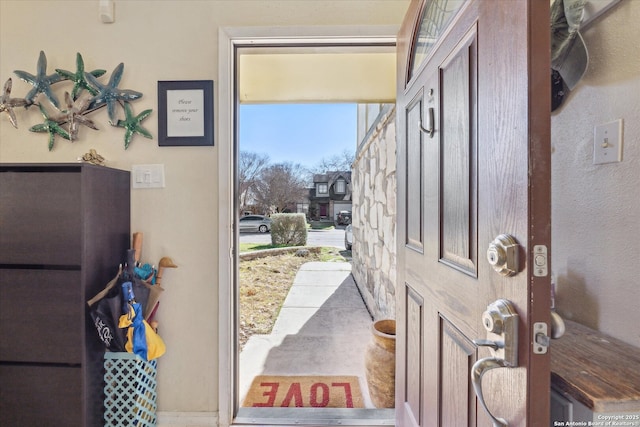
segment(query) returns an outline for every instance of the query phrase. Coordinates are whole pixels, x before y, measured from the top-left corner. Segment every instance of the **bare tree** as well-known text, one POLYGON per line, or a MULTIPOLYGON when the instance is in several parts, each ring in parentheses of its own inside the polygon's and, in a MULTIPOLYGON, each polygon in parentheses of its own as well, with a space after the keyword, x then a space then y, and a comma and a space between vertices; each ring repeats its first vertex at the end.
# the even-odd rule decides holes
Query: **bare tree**
POLYGON ((238 184, 239 204, 240 212, 247 210, 249 204, 253 201, 252 198, 255 193, 255 189, 256 183, 264 169, 269 165, 269 158, 267 155, 244 151, 240 151, 238 170, 238 184))
POLYGON ((272 210, 276 212, 284 212, 289 209, 295 211, 296 204, 306 198, 309 191, 305 188, 304 169, 301 165, 287 162, 273 165, 263 169, 260 179, 256 183, 254 195, 257 204, 268 210, 272 210))
POLYGON ((345 149, 339 154, 336 154, 329 157, 322 158, 316 166, 311 169, 311 173, 324 173, 328 171, 350 171, 352 163, 355 161, 355 153, 353 150, 345 149))

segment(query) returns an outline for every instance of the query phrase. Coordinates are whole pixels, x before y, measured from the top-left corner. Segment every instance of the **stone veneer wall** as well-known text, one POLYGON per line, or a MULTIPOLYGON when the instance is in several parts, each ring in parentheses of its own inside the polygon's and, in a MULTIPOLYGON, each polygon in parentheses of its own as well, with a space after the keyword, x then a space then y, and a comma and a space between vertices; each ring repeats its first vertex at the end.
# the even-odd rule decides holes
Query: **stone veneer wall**
POLYGON ((391 104, 384 107, 359 147, 352 167, 353 209, 353 227, 354 241, 352 251, 352 273, 368 308, 375 320, 386 318, 395 319, 396 242, 396 197, 397 191, 396 168, 396 148, 395 105, 391 104))

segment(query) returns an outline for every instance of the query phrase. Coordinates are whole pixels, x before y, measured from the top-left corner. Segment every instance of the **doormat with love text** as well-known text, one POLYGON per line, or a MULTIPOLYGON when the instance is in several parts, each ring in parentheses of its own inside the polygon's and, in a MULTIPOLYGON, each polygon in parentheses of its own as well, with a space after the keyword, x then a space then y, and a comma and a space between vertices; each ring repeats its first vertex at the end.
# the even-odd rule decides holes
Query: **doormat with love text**
POLYGON ((319 408, 323 407, 330 408, 365 408, 357 376, 256 376, 253 381, 242 406, 247 407, 308 407, 319 408))

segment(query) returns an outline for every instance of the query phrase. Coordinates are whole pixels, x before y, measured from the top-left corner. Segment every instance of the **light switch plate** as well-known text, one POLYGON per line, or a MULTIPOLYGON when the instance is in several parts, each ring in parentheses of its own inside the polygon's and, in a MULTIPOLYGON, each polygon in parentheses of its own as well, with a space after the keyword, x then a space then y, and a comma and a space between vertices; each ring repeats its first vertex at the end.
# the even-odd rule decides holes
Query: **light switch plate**
POLYGON ((164 165, 162 164, 147 164, 145 165, 132 165, 132 188, 165 188, 164 165))
POLYGON ((621 118, 612 122, 595 126, 594 133, 594 141, 593 164, 599 164, 621 162, 622 160, 622 148, 623 140, 622 133, 623 127, 621 118))

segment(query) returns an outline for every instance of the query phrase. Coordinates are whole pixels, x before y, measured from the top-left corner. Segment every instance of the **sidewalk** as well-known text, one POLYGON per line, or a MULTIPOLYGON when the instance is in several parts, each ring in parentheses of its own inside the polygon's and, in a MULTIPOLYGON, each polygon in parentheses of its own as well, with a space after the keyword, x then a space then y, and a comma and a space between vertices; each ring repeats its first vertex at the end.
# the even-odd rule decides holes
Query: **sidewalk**
POLYGON ((366 408, 374 408, 369 397, 364 370, 364 352, 371 338, 370 330, 372 321, 353 279, 350 263, 328 262, 310 262, 302 266, 297 274, 272 331, 270 335, 255 335, 250 338, 240 355, 239 376, 240 403, 242 402, 254 377, 260 375, 358 375, 366 408))

